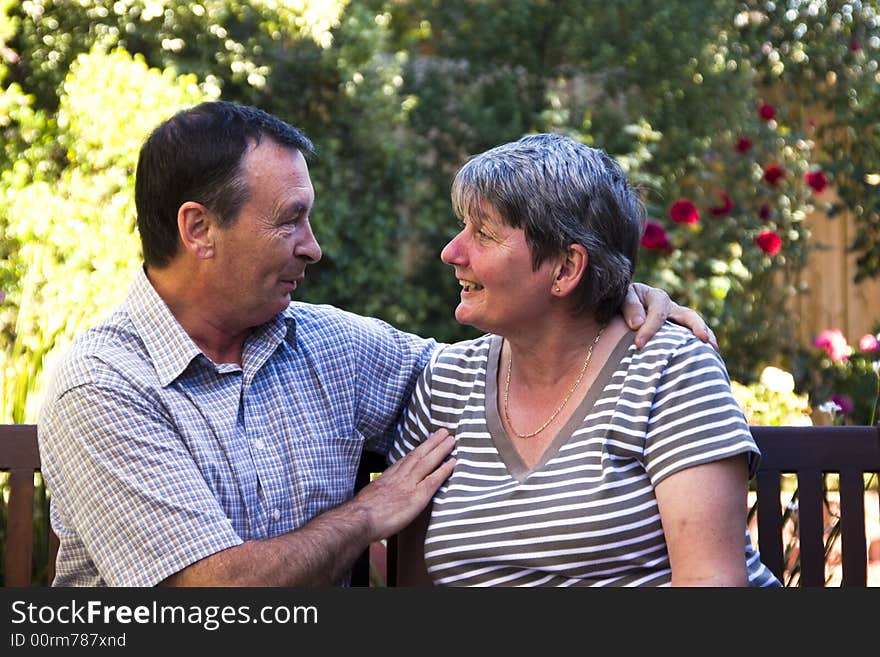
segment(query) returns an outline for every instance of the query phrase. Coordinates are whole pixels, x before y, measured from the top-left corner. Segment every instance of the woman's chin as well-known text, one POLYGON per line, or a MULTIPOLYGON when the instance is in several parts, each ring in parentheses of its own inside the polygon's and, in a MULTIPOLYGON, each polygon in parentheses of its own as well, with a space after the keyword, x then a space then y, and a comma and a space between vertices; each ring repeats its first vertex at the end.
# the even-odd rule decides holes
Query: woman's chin
POLYGON ((477 329, 486 332, 481 326, 482 323, 479 318, 474 313, 468 312, 467 308, 463 307, 462 303, 455 309, 455 318, 460 324, 473 327, 477 329))

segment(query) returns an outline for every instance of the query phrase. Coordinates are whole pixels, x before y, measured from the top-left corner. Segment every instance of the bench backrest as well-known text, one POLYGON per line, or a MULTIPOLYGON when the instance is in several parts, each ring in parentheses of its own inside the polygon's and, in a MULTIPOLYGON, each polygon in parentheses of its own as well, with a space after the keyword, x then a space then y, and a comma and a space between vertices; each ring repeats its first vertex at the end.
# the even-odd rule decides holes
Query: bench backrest
POLYGON ((785 563, 785 547, 783 543, 783 521, 786 510, 780 504, 782 473, 797 474, 797 523, 799 534, 800 586, 824 586, 826 581, 825 548, 827 528, 825 506, 825 473, 839 473, 840 539, 842 571, 841 586, 867 586, 867 552, 865 490, 865 474, 880 477, 880 427, 863 426, 755 427, 750 429, 763 455, 756 476, 758 538, 762 561, 782 580, 785 563))
MULTIPOLYGON (((38 449, 36 425, 0 425, 0 472, 8 472, 8 503, 6 509, 6 523, 4 581, 7 587, 32 586, 32 564, 34 545, 34 505, 35 497, 34 474, 40 471, 40 458, 38 449)), ((48 538, 48 550, 47 575, 49 584, 54 577, 54 567, 58 546, 58 539, 48 526, 48 517, 45 518, 47 525, 45 534, 48 538)))

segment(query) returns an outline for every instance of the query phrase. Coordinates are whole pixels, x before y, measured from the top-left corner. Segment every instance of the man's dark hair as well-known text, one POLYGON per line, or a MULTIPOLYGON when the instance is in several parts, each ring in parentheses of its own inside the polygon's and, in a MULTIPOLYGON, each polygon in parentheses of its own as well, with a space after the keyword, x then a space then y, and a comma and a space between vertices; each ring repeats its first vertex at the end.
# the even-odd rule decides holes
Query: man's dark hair
POLYGON ((147 266, 163 267, 171 261, 179 248, 177 221, 178 210, 185 201, 199 202, 218 215, 221 225, 229 225, 235 222, 250 193, 242 169, 242 162, 250 145, 259 143, 263 137, 301 152, 305 157, 315 152, 311 141, 298 130, 280 119, 257 108, 221 101, 203 103, 177 113, 154 129, 141 148, 136 172, 135 199, 144 260, 147 266))

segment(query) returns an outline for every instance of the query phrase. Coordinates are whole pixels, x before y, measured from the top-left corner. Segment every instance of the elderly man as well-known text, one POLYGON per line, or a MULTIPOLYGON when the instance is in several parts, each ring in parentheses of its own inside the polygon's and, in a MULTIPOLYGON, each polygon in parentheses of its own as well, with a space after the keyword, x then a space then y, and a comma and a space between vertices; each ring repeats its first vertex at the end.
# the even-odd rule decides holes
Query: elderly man
MULTIPOLYGON (((332 307, 292 302, 290 296, 321 253, 308 218, 315 198, 306 160, 313 146, 297 129, 255 108, 214 101, 183 111, 157 127, 142 146, 136 176, 136 204, 144 261, 123 304, 104 322, 80 336, 54 373, 38 423, 44 476, 52 492, 52 525, 60 540, 55 585, 114 586, 188 585, 306 586, 344 583, 355 559, 370 543, 398 532, 420 512, 453 469, 452 438, 442 430, 354 496, 354 479, 362 450, 388 452, 399 414, 437 343, 332 307)), ((652 301, 647 320, 634 290, 626 308, 631 325, 641 325, 640 340, 653 332, 667 316, 687 324, 708 340, 708 329, 694 312, 671 303, 663 291, 641 288, 642 296, 652 301)))

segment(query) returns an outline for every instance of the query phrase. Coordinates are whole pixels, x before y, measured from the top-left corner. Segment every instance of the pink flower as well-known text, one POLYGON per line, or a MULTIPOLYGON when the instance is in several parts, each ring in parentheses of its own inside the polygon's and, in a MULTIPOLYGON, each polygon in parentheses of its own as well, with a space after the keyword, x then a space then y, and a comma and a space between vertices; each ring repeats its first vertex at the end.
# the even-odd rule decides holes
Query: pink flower
POLYGON ((859 350, 867 352, 874 351, 880 349, 880 341, 878 341, 878 337, 872 334, 864 334, 859 341, 859 350))
POLYGON ((767 103, 763 103, 759 108, 759 113, 760 117, 766 121, 769 121, 775 118, 776 114, 776 109, 774 106, 767 103))
POLYGON ((822 192, 828 186, 828 181, 824 173, 820 169, 819 171, 809 172, 805 173, 805 179, 808 185, 818 194, 822 192))
POLYGON ((772 186, 776 186, 780 180, 784 177, 785 173, 782 168, 775 164, 772 164, 765 168, 763 177, 766 182, 772 186))
POLYGON ((840 362, 848 359, 850 354, 850 348, 845 337, 840 329, 834 329, 823 330, 816 337, 814 341, 814 345, 819 348, 826 350, 830 358, 834 362, 840 362))
POLYGON ((861 46, 860 42, 856 40, 852 40, 850 44, 850 48, 852 52, 857 52, 861 50, 861 46))
POLYGON ((755 239, 756 244, 766 253, 769 255, 775 255, 780 251, 782 242, 781 238, 775 231, 769 230, 764 230, 755 239))
POLYGON ((695 224, 700 220, 700 215, 695 205, 688 199, 683 198, 674 202, 670 207, 668 212, 669 216, 675 223, 695 224))
POLYGON ((662 225, 653 221, 648 221, 645 226, 645 230, 641 239, 641 245, 645 248, 651 250, 669 250, 671 247, 666 231, 662 225))
POLYGON ((845 394, 832 395, 831 400, 840 407, 839 413, 842 415, 848 415, 852 413, 854 405, 851 397, 845 394))
POLYGON ((749 151, 752 147, 752 142, 748 138, 742 137, 737 141, 735 148, 739 153, 744 154, 749 151))
POLYGON ((713 216, 722 216, 732 210, 734 206, 729 196, 725 192, 720 192, 719 197, 722 201, 722 205, 711 207, 709 210, 713 216))

